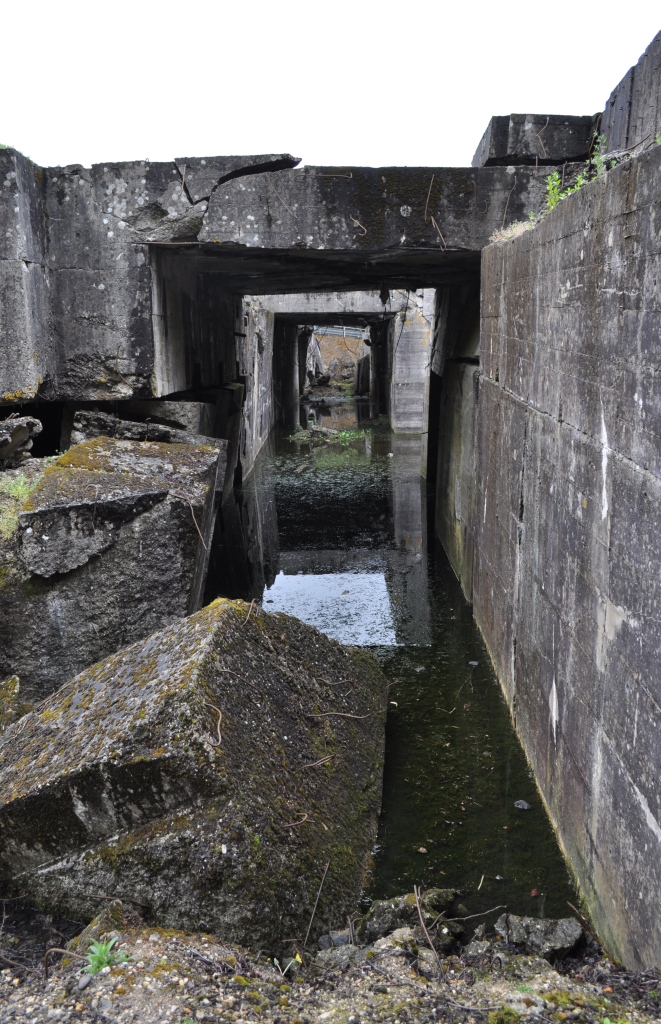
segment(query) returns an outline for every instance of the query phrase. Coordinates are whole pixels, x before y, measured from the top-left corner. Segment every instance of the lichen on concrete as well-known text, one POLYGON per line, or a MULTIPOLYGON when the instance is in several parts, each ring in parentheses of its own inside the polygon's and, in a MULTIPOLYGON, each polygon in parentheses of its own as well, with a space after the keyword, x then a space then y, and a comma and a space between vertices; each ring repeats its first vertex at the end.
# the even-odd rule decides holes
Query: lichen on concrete
POLYGON ((213 928, 236 940, 270 948, 305 929, 326 864, 328 868, 314 924, 320 933, 351 910, 363 884, 380 804, 386 695, 385 680, 374 658, 363 650, 345 648, 290 616, 260 613, 239 601, 218 600, 204 610, 114 655, 73 679, 18 723, 9 727, 0 741, 0 861, 3 876, 45 908, 76 916, 91 916, 90 892, 132 893, 163 926, 213 928))

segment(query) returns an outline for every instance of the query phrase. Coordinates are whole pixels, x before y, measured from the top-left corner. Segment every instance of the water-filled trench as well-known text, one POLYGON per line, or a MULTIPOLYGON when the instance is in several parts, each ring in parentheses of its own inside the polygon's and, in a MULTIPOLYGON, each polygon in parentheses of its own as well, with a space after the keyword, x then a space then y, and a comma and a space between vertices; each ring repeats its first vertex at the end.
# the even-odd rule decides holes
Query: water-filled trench
POLYGON ((369 647, 379 660, 390 684, 383 801, 371 878, 363 901, 412 891, 413 884, 457 888, 470 915, 498 907, 533 916, 566 916, 578 898, 510 718, 478 629, 446 557, 427 528, 427 500, 420 474, 420 438, 393 435, 384 421, 369 421, 367 403, 350 399, 342 404, 321 403, 315 410, 319 433, 276 433, 259 458, 239 497, 244 531, 234 543, 250 546, 251 565, 237 571, 242 557, 226 549, 224 556, 232 575, 215 582, 231 596, 262 597, 264 610, 291 613, 344 643, 369 647))

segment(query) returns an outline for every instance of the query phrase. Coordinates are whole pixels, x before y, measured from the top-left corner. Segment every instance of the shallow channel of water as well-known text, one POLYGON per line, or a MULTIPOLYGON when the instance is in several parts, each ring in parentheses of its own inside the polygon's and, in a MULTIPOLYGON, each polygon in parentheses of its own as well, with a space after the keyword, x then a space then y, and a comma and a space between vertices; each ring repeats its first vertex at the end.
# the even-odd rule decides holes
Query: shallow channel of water
POLYGON ((265 610, 292 613, 342 642, 370 647, 377 656, 390 683, 383 804, 371 883, 365 898, 381 898, 412 890, 413 884, 458 888, 471 915, 505 904, 511 912, 536 916, 566 916, 578 898, 520 746, 474 619, 443 551, 427 534, 425 489, 420 477, 420 439, 393 435, 382 422, 356 429, 367 413, 363 405, 354 401, 317 408, 317 424, 341 431, 330 440, 276 436, 244 486, 244 502, 256 504, 249 535, 260 565, 240 575, 243 583, 225 587, 231 596, 262 597, 265 610), (525 801, 531 809, 516 809, 516 801, 525 801))

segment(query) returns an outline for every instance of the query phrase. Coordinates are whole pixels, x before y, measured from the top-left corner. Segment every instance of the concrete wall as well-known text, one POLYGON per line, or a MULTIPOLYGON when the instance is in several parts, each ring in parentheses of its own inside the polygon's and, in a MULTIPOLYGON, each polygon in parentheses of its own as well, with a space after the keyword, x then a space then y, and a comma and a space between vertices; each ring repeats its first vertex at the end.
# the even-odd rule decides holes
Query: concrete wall
POLYGON ((390 422, 394 433, 423 433, 425 397, 430 366, 436 295, 434 288, 408 292, 407 306, 395 316, 391 336, 390 381, 390 422))
POLYGON ((661 673, 661 575, 661 383, 657 369, 661 363, 661 145, 616 168, 565 200, 535 229, 513 240, 488 247, 482 257, 481 367, 476 405, 468 367, 458 366, 446 377, 448 455, 439 482, 447 501, 437 520, 473 608, 549 811, 604 944, 630 967, 648 967, 661 961, 661 934, 658 923, 661 882, 661 673), (472 537, 453 546, 451 537, 470 525, 472 537), (474 498, 464 503, 468 479, 475 475, 474 498), (475 448, 468 443, 475 413, 475 448), (472 543, 474 558, 464 557, 472 543))
POLYGON ((629 70, 610 96, 602 118, 601 131, 606 137, 606 147, 608 151, 627 150, 639 146, 648 148, 655 143, 655 135, 661 131, 661 32, 659 32, 634 67, 629 70))
POLYGON ((248 297, 237 300, 235 327, 237 365, 239 378, 245 386, 245 397, 239 456, 244 477, 252 469, 255 458, 265 443, 275 424, 276 408, 274 399, 273 376, 274 314, 262 308, 257 300, 248 297))

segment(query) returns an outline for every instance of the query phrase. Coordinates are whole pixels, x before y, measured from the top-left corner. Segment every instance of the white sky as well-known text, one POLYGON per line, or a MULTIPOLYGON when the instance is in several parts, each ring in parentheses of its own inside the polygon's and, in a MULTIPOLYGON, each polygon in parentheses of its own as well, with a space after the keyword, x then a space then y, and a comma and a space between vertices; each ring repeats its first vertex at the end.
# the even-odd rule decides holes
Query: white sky
POLYGON ((659 0, 629 0, 623 8, 611 3, 456 0, 306 0, 143 0, 19 2, 3 5, 3 95, 0 110, 0 142, 13 145, 43 165, 135 159, 167 160, 181 156, 291 152, 308 163, 371 165, 468 165, 492 113, 588 114, 602 109, 610 92, 661 27, 659 0))

